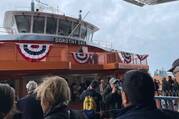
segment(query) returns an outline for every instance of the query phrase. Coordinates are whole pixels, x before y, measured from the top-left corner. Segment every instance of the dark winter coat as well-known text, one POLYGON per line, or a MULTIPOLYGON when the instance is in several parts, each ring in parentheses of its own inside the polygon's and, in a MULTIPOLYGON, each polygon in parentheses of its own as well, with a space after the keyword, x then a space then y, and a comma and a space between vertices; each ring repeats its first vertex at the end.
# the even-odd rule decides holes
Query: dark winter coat
POLYGON ((46 114, 45 112, 44 119, 68 119, 68 109, 66 105, 56 105, 56 106, 50 109, 49 110, 46 114))
POLYGON ((122 98, 120 94, 116 92, 114 93, 112 93, 112 90, 110 86, 108 85, 105 90, 103 96, 104 103, 107 105, 107 110, 117 109, 121 108, 122 102, 122 98))
POLYGON ((179 119, 179 113, 177 112, 162 110, 157 109, 156 106, 139 105, 134 105, 136 106, 130 106, 126 108, 121 110, 118 115, 116 119, 179 119))
POLYGON ((71 110, 65 105, 63 105, 59 104, 55 106, 48 110, 46 114, 45 112, 44 119, 85 119, 85 118, 82 113, 82 112, 75 110, 71 110))
POLYGON ((35 94, 31 94, 33 95, 28 95, 20 99, 17 103, 17 109, 22 112, 22 119, 43 119, 43 113, 40 103, 40 101, 36 100, 35 94))

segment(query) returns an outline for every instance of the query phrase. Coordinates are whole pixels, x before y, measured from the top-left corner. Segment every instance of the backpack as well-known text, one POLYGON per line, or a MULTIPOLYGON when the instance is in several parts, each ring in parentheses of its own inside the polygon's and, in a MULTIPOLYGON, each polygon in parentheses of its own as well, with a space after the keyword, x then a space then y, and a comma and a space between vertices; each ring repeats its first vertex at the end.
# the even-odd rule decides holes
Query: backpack
POLYGON ((86 96, 83 103, 83 110, 96 110, 96 103, 93 97, 91 96, 86 96))
POLYGON ((86 96, 83 103, 83 111, 84 113, 88 119, 94 119, 96 115, 96 103, 94 99, 94 97, 90 96, 86 96))

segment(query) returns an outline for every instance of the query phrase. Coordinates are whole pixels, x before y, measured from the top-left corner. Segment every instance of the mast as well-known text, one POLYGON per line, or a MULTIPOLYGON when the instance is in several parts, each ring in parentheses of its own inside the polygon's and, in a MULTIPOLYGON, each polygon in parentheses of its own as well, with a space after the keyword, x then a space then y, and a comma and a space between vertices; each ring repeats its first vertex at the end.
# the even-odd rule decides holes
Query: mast
POLYGON ((33 11, 34 13, 35 9, 35 5, 34 0, 32 0, 31 3, 31 11, 33 11))

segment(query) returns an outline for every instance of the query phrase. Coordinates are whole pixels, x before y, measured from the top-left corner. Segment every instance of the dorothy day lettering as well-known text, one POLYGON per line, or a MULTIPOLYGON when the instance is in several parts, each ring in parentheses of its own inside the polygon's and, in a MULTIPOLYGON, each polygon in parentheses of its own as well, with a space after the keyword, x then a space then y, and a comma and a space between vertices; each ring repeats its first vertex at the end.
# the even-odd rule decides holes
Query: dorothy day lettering
POLYGON ((75 40, 77 39, 65 38, 54 38, 54 41, 58 43, 63 43, 72 44, 85 45, 87 43, 85 41, 75 40))

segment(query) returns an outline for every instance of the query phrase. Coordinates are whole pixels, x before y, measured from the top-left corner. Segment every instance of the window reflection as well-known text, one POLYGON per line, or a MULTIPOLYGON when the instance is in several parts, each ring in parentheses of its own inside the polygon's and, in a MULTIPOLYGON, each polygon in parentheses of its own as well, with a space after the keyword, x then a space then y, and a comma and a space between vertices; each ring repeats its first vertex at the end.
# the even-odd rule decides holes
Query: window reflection
POLYGON ((87 33, 87 29, 86 25, 84 26, 83 24, 81 27, 81 38, 84 39, 86 38, 87 33))
POLYGON ((72 30, 73 28, 73 36, 75 37, 79 37, 80 31, 80 25, 78 23, 74 23, 73 26, 72 30))
POLYGON ((90 28, 87 28, 87 33, 86 40, 91 41, 92 40, 92 36, 93 32, 90 28))
POLYGON ((30 32, 31 20, 31 16, 23 15, 16 15, 15 17, 18 30, 20 33, 26 33, 30 32))
POLYGON ((72 22, 65 20, 59 20, 58 34, 59 35, 64 35, 66 36, 70 35, 71 31, 72 22))
POLYGON ((34 16, 33 32, 36 33, 44 33, 44 27, 45 21, 45 17, 38 16, 34 16))
POLYGON ((46 33, 49 34, 56 34, 56 33, 57 19, 55 18, 47 18, 47 26, 46 33))

